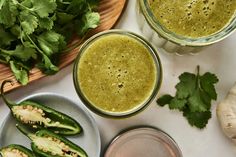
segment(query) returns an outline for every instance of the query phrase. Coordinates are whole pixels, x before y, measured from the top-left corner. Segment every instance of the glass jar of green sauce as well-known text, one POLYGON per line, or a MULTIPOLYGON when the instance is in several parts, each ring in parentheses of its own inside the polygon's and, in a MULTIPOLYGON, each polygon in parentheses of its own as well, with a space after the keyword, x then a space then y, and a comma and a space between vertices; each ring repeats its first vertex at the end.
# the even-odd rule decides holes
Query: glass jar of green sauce
POLYGON ((236 28, 236 1, 234 0, 166 0, 137 0, 137 7, 138 22, 141 29, 145 36, 155 45, 160 48, 164 48, 167 52, 174 53, 182 54, 189 53, 196 53, 198 52, 207 46, 215 43, 225 38, 231 34, 236 28))
POLYGON ((74 65, 73 76, 75 88, 79 97, 86 106, 94 112, 102 116, 116 118, 124 118, 135 114, 141 111, 148 106, 156 96, 161 84, 162 74, 161 62, 155 49, 143 38, 133 33, 120 30, 112 30, 97 34, 86 41, 79 50, 80 51, 74 65))

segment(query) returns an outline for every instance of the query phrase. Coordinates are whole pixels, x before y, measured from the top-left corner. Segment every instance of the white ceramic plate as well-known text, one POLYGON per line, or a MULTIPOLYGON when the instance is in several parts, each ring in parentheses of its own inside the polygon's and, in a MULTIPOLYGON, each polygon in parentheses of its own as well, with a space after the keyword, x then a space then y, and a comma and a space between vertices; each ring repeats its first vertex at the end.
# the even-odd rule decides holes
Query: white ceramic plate
MULTIPOLYGON (((29 100, 33 100, 42 104, 44 104, 50 107, 66 114, 72 117, 80 123, 84 131, 82 134, 72 137, 67 138, 80 146, 87 152, 88 156, 93 157, 100 157, 101 148, 101 144, 100 135, 98 129, 94 120, 87 110, 82 106, 77 103, 74 102, 63 96, 55 94, 49 93, 39 93, 41 94, 36 94, 28 97, 20 101, 29 100)), ((27 147, 30 148, 30 140, 25 136, 21 133, 18 130, 15 126, 16 122, 10 113, 9 113, 2 126, 0 132, 0 147, 5 146, 11 144, 19 144, 27 147)))

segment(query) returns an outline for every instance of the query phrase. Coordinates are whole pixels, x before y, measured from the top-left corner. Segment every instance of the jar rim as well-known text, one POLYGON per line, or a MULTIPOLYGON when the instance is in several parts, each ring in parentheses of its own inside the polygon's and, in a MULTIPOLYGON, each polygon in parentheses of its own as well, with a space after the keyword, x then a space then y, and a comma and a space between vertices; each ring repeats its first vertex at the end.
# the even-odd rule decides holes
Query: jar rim
MULTIPOLYGON (((125 144, 127 144, 127 142, 137 140, 141 140, 138 138, 140 138, 144 140, 152 140, 156 142, 154 143, 158 143, 162 145, 167 146, 171 153, 175 154, 176 157, 183 157, 182 151, 181 150, 176 141, 166 132, 156 127, 148 125, 137 125, 139 126, 130 127, 123 130, 116 135, 106 147, 104 152, 103 155, 105 157, 112 157, 113 153, 113 152, 117 152, 119 148, 120 148, 125 144)), ((163 150, 163 146, 161 149, 160 145, 154 145, 156 151, 157 150, 163 150)), ((149 145, 144 145, 144 149, 146 147, 149 147, 149 145)), ((164 154, 167 155, 169 154, 164 154)))
POLYGON ((77 56, 74 64, 73 73, 73 78, 74 86, 79 97, 85 106, 95 113, 101 116, 111 118, 126 118, 135 115, 145 109, 156 96, 160 88, 162 80, 162 67, 160 59, 155 48, 147 41, 142 37, 136 34, 131 32, 118 29, 112 29, 114 30, 110 30, 102 32, 101 32, 91 37, 80 47, 78 56, 77 56), (110 112, 100 109, 91 103, 86 97, 83 93, 80 87, 80 85, 78 79, 78 70, 80 59, 83 54, 90 45, 95 41, 107 35, 117 35, 115 34, 125 35, 129 37, 131 37, 136 40, 143 44, 149 51, 151 55, 155 65, 156 73, 155 85, 150 95, 146 101, 133 109, 123 112, 110 112))
POLYGON ((159 35, 167 40, 168 40, 179 45, 184 46, 198 47, 210 45, 220 41, 224 39, 233 33, 236 29, 236 10, 234 16, 231 20, 228 25, 223 28, 220 31, 210 35, 196 38, 192 38, 184 36, 179 35, 169 30, 161 25, 160 23, 153 14, 149 4, 149 0, 138 0, 137 2, 140 7, 142 14, 143 12, 144 17, 151 28, 155 30, 159 35))

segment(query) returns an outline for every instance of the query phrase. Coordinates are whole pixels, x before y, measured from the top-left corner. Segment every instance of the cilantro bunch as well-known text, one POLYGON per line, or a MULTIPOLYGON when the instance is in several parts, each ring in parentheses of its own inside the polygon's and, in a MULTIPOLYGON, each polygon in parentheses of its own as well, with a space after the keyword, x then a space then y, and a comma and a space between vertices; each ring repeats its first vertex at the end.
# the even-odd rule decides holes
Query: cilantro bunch
POLYGON ((63 49, 65 48, 68 41, 75 32, 80 36, 83 36, 89 29, 96 28, 99 23, 100 17, 98 13, 93 11, 98 6, 98 0, 0 0, 0 62, 9 65, 17 80, 24 85, 28 83, 28 74, 31 69, 36 66, 43 72, 46 74, 54 74, 60 69, 56 66, 59 60, 59 56, 63 49))
POLYGON ((200 75, 199 70, 200 72, 200 68, 198 65, 197 70, 197 75, 190 73, 186 72, 180 75, 179 78, 180 82, 176 85, 176 94, 174 97, 170 95, 164 95, 157 100, 157 102, 160 106, 164 106, 168 104, 171 110, 176 109, 182 112, 183 112, 183 116, 186 117, 190 125, 195 126, 198 128, 202 129, 203 128, 207 125, 208 121, 211 117, 211 101, 217 99, 217 94, 214 85, 218 82, 218 78, 213 74, 208 72, 202 75, 200 75))

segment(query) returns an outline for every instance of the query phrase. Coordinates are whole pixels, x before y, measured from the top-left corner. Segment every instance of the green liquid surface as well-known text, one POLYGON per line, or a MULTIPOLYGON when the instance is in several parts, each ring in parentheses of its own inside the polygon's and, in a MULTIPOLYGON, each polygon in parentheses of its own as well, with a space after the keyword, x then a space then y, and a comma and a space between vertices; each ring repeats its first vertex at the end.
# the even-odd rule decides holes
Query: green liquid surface
POLYGON ((153 13, 157 20, 166 28, 172 32, 179 35, 195 38, 207 36, 211 35, 220 31, 228 25, 235 15, 236 9, 236 0, 149 0, 150 6, 153 13))
POLYGON ((157 76, 156 68, 154 60, 148 49, 143 44, 129 36, 113 34, 111 35, 107 35, 95 41, 85 50, 80 59, 78 66, 78 79, 81 91, 92 105, 101 110, 107 112, 121 113, 131 111, 141 105, 148 100, 152 93, 153 92, 157 76))

